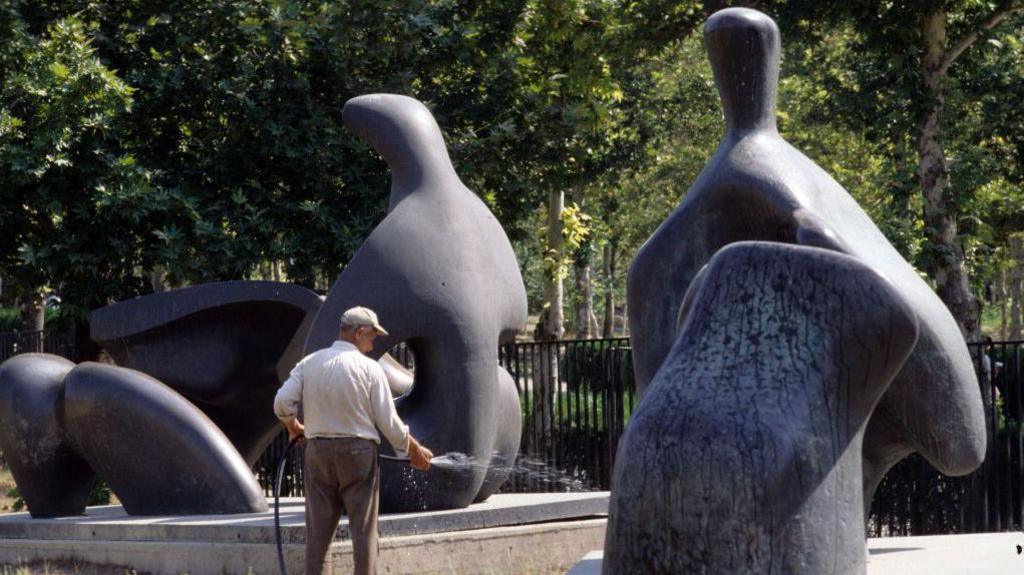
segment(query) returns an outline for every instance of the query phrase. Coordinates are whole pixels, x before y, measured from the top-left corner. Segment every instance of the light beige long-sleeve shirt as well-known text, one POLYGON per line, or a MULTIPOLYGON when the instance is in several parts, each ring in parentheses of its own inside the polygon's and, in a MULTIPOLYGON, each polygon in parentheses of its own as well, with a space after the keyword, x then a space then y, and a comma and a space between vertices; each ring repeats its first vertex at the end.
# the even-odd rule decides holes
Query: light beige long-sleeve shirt
POLYGON ((303 407, 303 421, 306 438, 329 437, 359 437, 380 443, 379 429, 400 456, 408 453, 409 431, 398 415, 383 369, 377 362, 362 354, 352 343, 337 340, 331 347, 320 350, 303 358, 295 367, 276 395, 274 403, 275 413, 280 420, 287 421, 297 416, 300 403, 303 407))

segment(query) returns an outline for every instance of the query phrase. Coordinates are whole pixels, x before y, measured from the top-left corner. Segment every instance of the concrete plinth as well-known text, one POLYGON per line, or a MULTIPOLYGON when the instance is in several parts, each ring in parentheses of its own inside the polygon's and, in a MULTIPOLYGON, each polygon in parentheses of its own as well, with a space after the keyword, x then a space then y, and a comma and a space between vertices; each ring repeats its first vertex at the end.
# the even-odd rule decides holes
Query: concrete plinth
MULTIPOLYGON (((867 575, 988 575, 1024 573, 1024 533, 1006 533, 878 538, 868 540, 869 557, 867 575)), ((603 552, 598 550, 586 553, 566 575, 600 575, 603 552)))
POLYGON ((880 538, 869 540, 869 551, 868 575, 986 575, 1024 573, 1024 556, 1018 550, 1018 545, 1024 546, 1024 533, 1004 533, 880 538))
MULTIPOLYGON (((379 572, 384 573, 550 573, 568 569, 586 550, 602 546, 607 512, 608 492, 559 494, 501 494, 463 510, 382 515, 379 572)), ((71 518, 31 519, 25 512, 0 516, 0 566, 45 561, 115 566, 158 575, 166 574, 277 573, 277 564, 272 512, 228 516, 128 517, 120 506, 90 507, 85 515, 71 518)), ((303 573, 304 517, 301 499, 288 498, 282 501, 281 518, 286 560, 290 573, 303 573)), ((352 567, 347 522, 343 520, 331 549, 336 573, 350 573, 352 567)))

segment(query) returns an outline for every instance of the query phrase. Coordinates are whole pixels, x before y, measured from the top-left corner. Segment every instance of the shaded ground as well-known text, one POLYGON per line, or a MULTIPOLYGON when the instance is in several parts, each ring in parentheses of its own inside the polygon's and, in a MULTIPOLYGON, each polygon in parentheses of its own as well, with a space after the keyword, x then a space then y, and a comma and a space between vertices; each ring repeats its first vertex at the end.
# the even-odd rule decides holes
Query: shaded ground
MULTIPOLYGON (((115 566, 99 566, 69 561, 61 561, 59 562, 34 562, 15 566, 7 565, 0 566, 0 575, 148 575, 144 572, 139 572, 133 569, 115 566)), ((564 575, 564 571, 536 571, 528 575, 564 575)), ((477 575, 468 573, 462 574, 455 573, 451 575, 477 575)))
POLYGON ((15 501, 19 498, 10 492, 16 487, 12 474, 6 466, 0 466, 0 512, 4 512, 19 511, 15 508, 15 501))
POLYGON ((91 565, 74 561, 40 561, 13 565, 6 565, 0 566, 0 575, 146 575, 140 572, 120 566, 102 565, 104 566, 91 565))
MULTIPOLYGON (((16 484, 10 470, 6 465, 0 464, 0 513, 6 513, 28 511, 24 508, 16 489, 16 484)), ((110 501, 91 501, 88 505, 107 504, 120 504, 119 500, 113 492, 103 486, 104 492, 110 501)), ((0 570, 0 575, 7 575, 9 574, 0 570)))

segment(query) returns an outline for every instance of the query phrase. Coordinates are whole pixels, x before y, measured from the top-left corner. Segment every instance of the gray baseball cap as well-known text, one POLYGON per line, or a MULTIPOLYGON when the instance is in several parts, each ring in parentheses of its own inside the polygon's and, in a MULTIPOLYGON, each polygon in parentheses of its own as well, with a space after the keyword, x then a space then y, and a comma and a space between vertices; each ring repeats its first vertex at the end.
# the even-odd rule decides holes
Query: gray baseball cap
POLYGON ((372 327, 381 335, 390 335, 380 324, 376 313, 370 309, 365 307, 358 306, 349 309, 342 314, 340 322, 342 326, 368 326, 372 327))

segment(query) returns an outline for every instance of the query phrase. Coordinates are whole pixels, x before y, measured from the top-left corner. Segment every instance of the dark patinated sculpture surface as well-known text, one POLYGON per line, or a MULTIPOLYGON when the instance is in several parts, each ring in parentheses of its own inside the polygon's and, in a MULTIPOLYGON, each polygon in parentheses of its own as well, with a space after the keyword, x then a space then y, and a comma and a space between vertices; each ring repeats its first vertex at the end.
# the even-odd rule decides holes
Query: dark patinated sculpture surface
POLYGON ((31 353, 16 356, 0 364, 0 448, 32 517, 55 517, 83 514, 96 476, 88 464, 72 450, 68 442, 61 417, 64 389, 64 378, 75 364, 55 355, 31 353))
POLYGON ((636 255, 628 274, 627 291, 631 341, 638 387, 642 392, 666 358, 675 338, 681 303, 697 273, 719 249, 735 241, 756 240, 817 246, 852 255, 889 279, 914 306, 921 323, 917 346, 879 405, 867 429, 864 446, 866 506, 885 471, 909 453, 918 451, 933 465, 946 474, 965 474, 975 469, 984 458, 986 439, 981 397, 966 345, 952 316, 934 292, 892 246, 855 201, 829 175, 779 136, 775 116, 780 44, 778 29, 770 18, 755 10, 732 8, 715 13, 705 25, 705 41, 722 101, 728 129, 721 144, 678 208, 666 219, 636 255))
POLYGON ((76 366, 65 377, 64 422, 75 451, 108 483, 130 515, 162 515, 246 513, 268 510, 266 500, 249 467, 222 432, 197 408, 169 387, 147 375, 131 369, 88 362, 76 366))
POLYGON ((518 451, 521 428, 519 399, 511 378, 498 364, 498 343, 513 336, 526 322, 526 294, 514 252, 501 226, 482 201, 461 182, 451 164, 439 127, 426 107, 412 98, 394 95, 366 95, 348 101, 342 113, 346 125, 387 160, 393 177, 387 217, 377 226, 336 281, 313 324, 306 346, 306 354, 328 346, 338 335, 340 313, 356 304, 374 309, 391 336, 378 338, 374 357, 405 340, 415 357, 414 389, 398 401, 399 413, 417 438, 436 453, 461 452, 484 464, 447 471, 439 468, 423 475, 401 464, 383 464, 381 474, 381 510, 386 511, 458 508, 486 498, 503 483, 518 451))
POLYGON ((865 572, 865 533, 863 527, 861 445, 866 422, 877 402, 913 348, 917 333, 917 317, 897 289, 858 259, 824 249, 763 242, 741 242, 722 249, 712 259, 676 343, 633 414, 617 452, 603 565, 605 574, 726 573, 730 574, 845 575, 865 572))
POLYGON ((301 346, 307 333, 299 328, 308 317, 312 317, 321 301, 315 292, 294 284, 258 281, 226 281, 195 286, 144 296, 102 308, 90 314, 91 335, 110 355, 118 365, 138 370, 159 380, 187 398, 203 411, 232 442, 244 459, 252 466, 281 428, 273 412, 273 399, 281 380, 278 373, 286 373, 301 357, 301 346))

